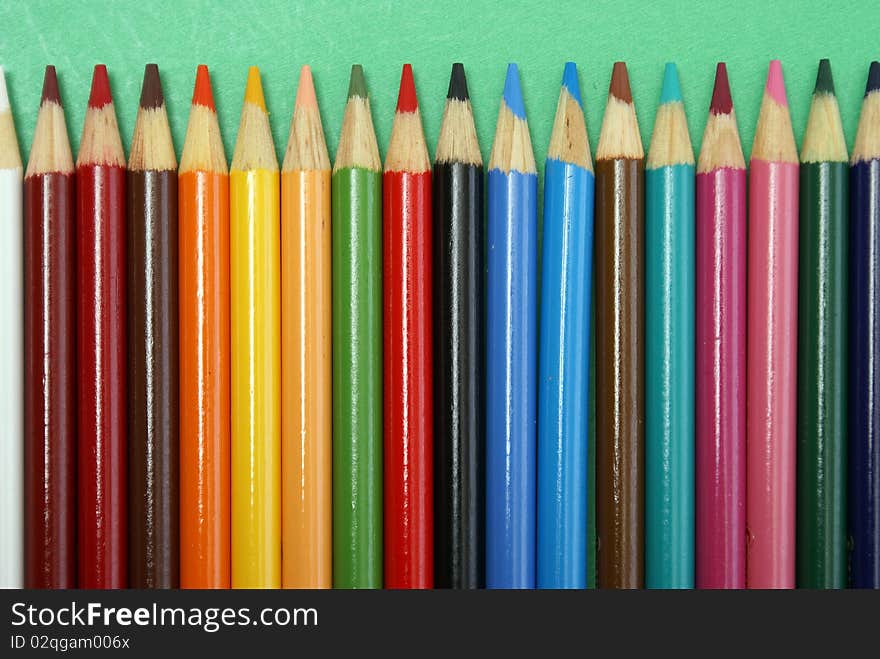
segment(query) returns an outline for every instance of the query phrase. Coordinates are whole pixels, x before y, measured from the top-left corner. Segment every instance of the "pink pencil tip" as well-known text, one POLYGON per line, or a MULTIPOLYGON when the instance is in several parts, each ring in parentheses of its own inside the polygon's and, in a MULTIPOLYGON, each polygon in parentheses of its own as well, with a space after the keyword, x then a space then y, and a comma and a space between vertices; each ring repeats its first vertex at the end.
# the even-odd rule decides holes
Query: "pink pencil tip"
POLYGON ((787 106, 787 95, 780 60, 773 60, 770 62, 766 86, 766 90, 775 101, 780 105, 787 106))
POLYGON ((311 70, 309 65, 304 65, 301 69, 295 104, 298 107, 317 108, 317 103, 312 74, 311 70))

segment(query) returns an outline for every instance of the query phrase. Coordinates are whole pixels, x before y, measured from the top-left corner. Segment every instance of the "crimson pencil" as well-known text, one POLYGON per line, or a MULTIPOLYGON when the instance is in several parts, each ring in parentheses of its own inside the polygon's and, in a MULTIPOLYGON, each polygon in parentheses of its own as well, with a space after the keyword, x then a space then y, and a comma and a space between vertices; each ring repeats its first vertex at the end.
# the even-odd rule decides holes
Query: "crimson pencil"
POLYGON ((433 457, 431 284, 431 168, 423 132, 411 66, 407 63, 403 68, 398 100, 383 176, 384 362, 384 581, 387 588, 433 588, 433 457))
POLYGON ((73 495, 76 481, 76 373, 75 220, 74 167, 54 66, 47 66, 38 116, 24 186, 25 226, 25 478, 25 588, 73 588, 76 584, 76 499, 73 495))
POLYGON ((127 582, 126 373, 126 271, 125 190, 126 164, 116 120, 106 67, 98 64, 95 68, 76 168, 77 214, 77 253, 78 461, 78 583, 81 588, 124 588, 127 582))
POLYGON ((695 510, 696 514, 695 581, 697 588, 745 588, 746 406, 746 171, 725 64, 718 63, 714 89, 697 167, 696 186, 696 410, 695 464, 696 484, 695 510))

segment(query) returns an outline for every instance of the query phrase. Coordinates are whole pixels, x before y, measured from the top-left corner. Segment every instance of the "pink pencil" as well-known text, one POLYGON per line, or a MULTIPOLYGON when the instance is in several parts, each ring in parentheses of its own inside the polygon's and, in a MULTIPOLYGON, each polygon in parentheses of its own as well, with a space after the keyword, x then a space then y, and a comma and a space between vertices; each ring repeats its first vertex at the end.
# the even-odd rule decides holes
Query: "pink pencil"
POLYGON ((696 285, 696 587, 701 588, 744 588, 746 583, 745 521, 746 457, 746 172, 725 65, 718 63, 715 85, 697 168, 696 285))
POLYGON ((767 82, 753 144, 749 176, 748 377, 747 565, 747 587, 752 588, 793 588, 795 583, 796 353, 797 319, 798 207, 799 166, 780 62, 774 59, 770 64, 767 82))

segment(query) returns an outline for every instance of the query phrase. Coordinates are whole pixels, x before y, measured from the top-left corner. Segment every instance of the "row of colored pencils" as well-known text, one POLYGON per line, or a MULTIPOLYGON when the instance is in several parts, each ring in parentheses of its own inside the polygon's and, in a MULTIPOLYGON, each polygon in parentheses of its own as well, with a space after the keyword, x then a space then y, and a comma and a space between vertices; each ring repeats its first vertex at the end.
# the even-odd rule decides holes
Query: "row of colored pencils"
POLYGON ((258 70, 250 69, 233 160, 227 169, 207 68, 199 66, 181 163, 176 160, 157 66, 147 66, 129 159, 125 160, 105 67, 96 67, 78 160, 73 164, 54 67, 48 67, 24 185, 5 84, 0 85, 0 213, 3 307, 24 310, 24 323, 2 323, 3 584, 33 587, 208 587, 579 588, 589 583, 590 523, 595 523, 598 586, 611 588, 880 587, 879 315, 880 187, 880 64, 872 64, 850 165, 830 71, 822 60, 799 160, 779 61, 771 63, 747 174, 725 67, 720 63, 701 151, 695 163, 676 68, 668 64, 649 151, 645 159, 625 64, 615 63, 595 163, 591 159, 576 67, 566 64, 545 166, 541 268, 539 278, 538 179, 517 68, 509 66, 488 170, 484 243, 482 162, 463 67, 454 65, 434 165, 429 161, 411 67, 405 65, 384 169, 379 155, 363 71, 353 67, 336 162, 331 169, 310 71, 302 70, 286 154, 279 172, 258 70))

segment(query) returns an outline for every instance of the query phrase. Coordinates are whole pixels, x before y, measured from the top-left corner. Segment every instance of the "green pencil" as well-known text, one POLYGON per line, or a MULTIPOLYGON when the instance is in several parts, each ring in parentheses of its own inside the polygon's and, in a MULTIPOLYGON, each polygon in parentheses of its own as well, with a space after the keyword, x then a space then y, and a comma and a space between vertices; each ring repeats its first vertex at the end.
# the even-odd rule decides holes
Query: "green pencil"
POLYGON ((848 156, 829 61, 823 59, 820 63, 801 154, 800 189, 798 371, 797 586, 807 588, 842 588, 846 586, 846 392, 847 280, 848 156))
POLYGON ((335 588, 382 588, 382 431, 382 228, 381 165, 362 68, 356 64, 352 69, 348 97, 332 179, 332 216, 333 474, 333 580, 335 588))

